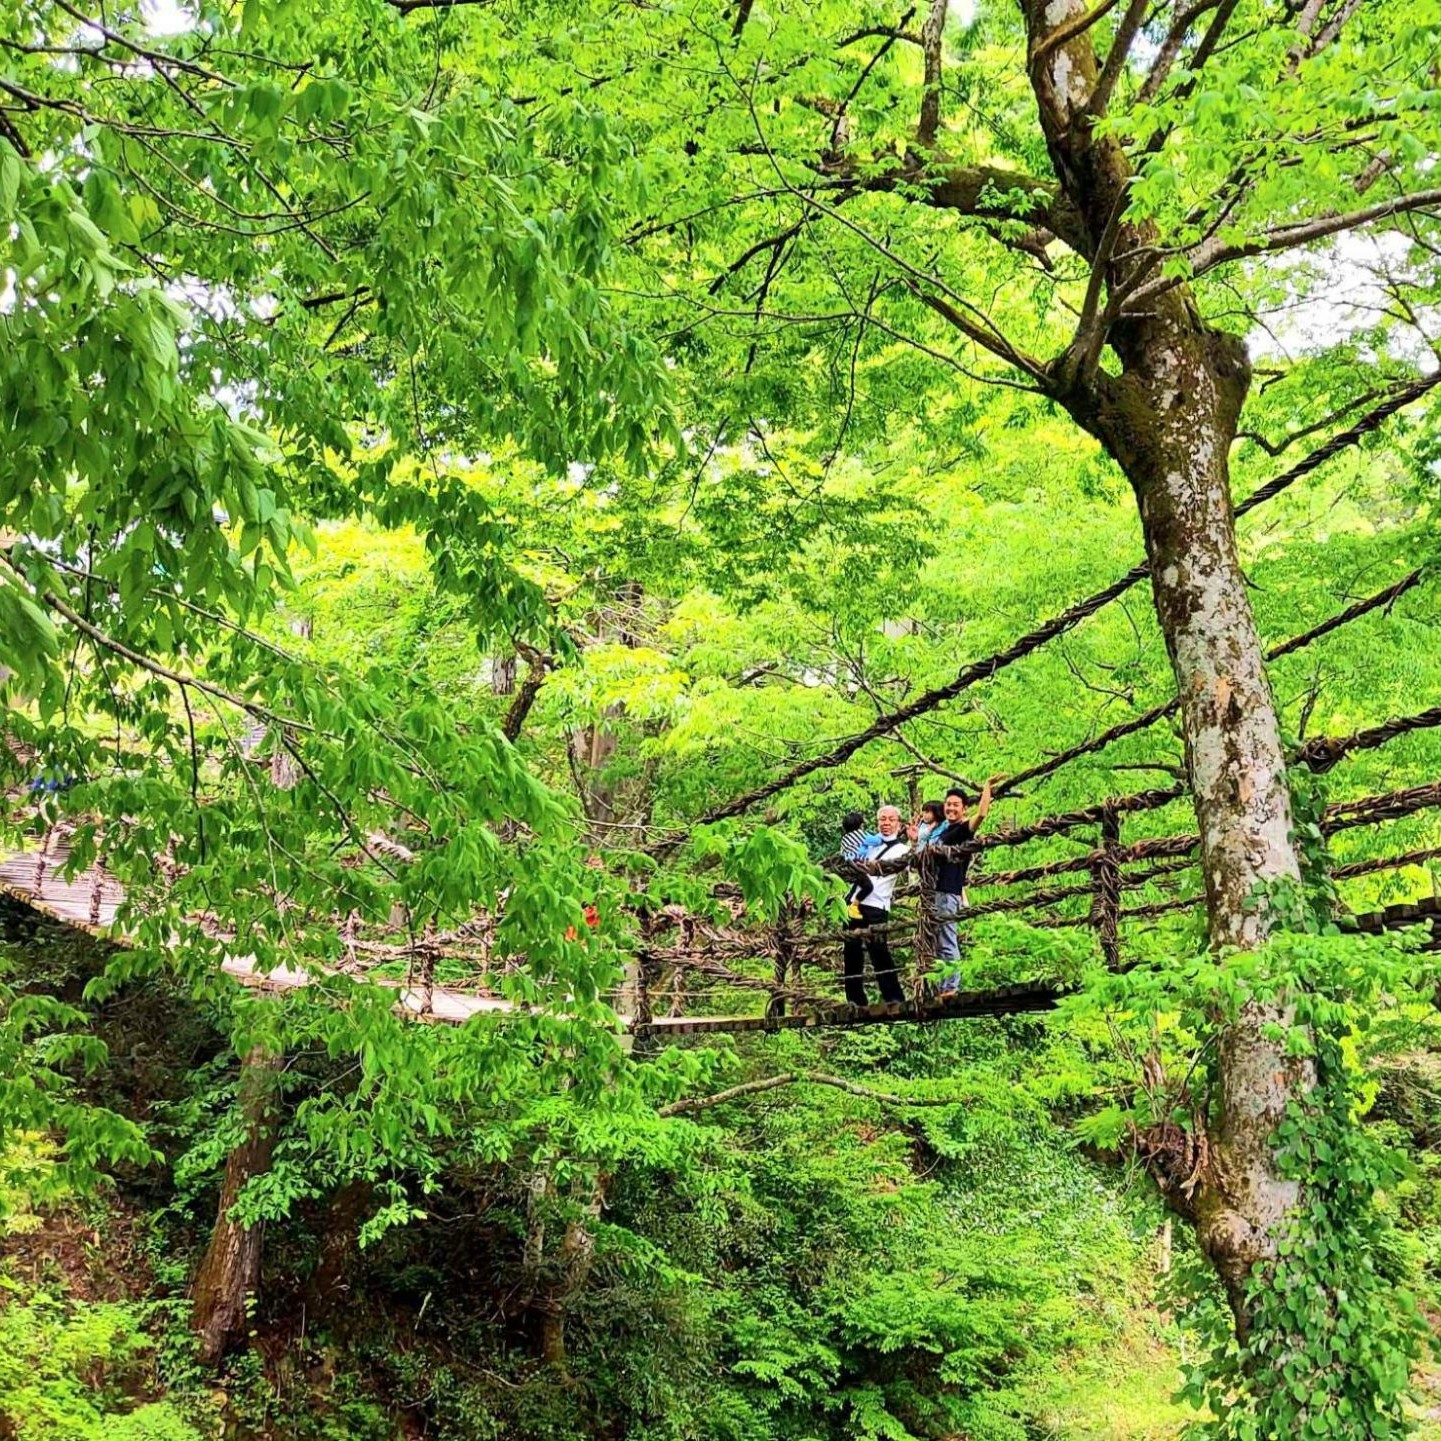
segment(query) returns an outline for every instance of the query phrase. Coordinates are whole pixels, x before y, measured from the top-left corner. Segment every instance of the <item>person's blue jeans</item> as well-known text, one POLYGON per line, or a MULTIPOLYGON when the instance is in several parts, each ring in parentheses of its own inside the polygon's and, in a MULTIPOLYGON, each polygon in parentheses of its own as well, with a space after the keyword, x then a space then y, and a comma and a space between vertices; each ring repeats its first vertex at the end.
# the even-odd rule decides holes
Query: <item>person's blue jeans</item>
POLYGON ((966 906, 964 893, 956 894, 937 891, 933 900, 937 921, 937 958, 944 972, 940 990, 942 994, 952 993, 958 988, 960 979, 959 962, 960 955, 957 918, 966 906))

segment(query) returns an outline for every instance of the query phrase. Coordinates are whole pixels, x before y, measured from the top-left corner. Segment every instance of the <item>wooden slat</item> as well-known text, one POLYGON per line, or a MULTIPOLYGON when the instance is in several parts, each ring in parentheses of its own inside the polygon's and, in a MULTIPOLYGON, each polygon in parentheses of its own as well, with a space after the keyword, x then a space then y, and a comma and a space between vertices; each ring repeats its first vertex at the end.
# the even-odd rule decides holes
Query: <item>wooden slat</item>
POLYGON ((657 1034, 669 1035, 723 1032, 760 1032, 822 1028, 848 1028, 871 1024, 920 1023, 966 1018, 996 1017, 1052 1010, 1063 992, 1054 986, 1039 983, 1007 986, 983 991, 959 993, 948 999, 895 1006, 879 1004, 862 1007, 835 1006, 808 1013, 780 1015, 657 1017, 648 1029, 657 1034))
POLYGON ((105 931, 113 924, 124 893, 120 884, 111 877, 88 870, 67 881, 58 874, 65 861, 64 850, 47 853, 40 894, 35 893, 33 886, 39 853, 23 852, 0 861, 0 891, 68 925, 78 927, 92 934, 105 931), (102 890, 97 926, 90 921, 94 888, 98 881, 102 890))

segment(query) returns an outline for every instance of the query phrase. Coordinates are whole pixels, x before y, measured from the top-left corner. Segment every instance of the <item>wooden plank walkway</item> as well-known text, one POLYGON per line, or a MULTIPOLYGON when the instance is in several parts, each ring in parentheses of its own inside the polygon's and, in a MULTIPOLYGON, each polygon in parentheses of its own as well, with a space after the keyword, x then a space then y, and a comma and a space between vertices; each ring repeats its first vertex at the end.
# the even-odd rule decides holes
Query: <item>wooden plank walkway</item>
POLYGON ((635 1028, 637 1032, 664 1035, 697 1034, 720 1032, 765 1032, 825 1027, 846 1028, 870 1024, 905 1022, 920 1023, 955 1019, 1005 1016, 1053 1010, 1064 991, 1045 983, 1026 983, 973 992, 959 992, 950 997, 897 1005, 875 1004, 863 1007, 837 1005, 810 1012, 783 1015, 659 1017, 635 1028))
POLYGON ((0 861, 0 888, 12 898, 72 927, 78 927, 93 935, 113 939, 105 934, 114 924, 124 893, 119 883, 107 875, 88 870, 67 881, 58 872, 65 859, 63 851, 51 851, 42 859, 39 852, 25 852, 11 855, 0 861), (40 889, 36 889, 37 870, 41 871, 40 889))
MULTIPOLYGON (((40 914, 114 946, 127 946, 127 938, 114 926, 125 893, 115 878, 89 869, 68 880, 58 874, 64 860, 63 850, 47 856, 38 891, 35 885, 39 852, 25 852, 0 859, 0 893, 40 914)), ((418 1018, 461 1024, 480 1013, 513 1012, 519 1008, 500 998, 480 996, 450 988, 417 986, 391 978, 370 976, 367 983, 393 988, 397 993, 396 1007, 418 1018)), ((298 968, 283 966, 268 972, 259 972, 254 956, 226 957, 221 969, 248 987, 279 992, 312 985, 338 973, 325 968, 298 968)))

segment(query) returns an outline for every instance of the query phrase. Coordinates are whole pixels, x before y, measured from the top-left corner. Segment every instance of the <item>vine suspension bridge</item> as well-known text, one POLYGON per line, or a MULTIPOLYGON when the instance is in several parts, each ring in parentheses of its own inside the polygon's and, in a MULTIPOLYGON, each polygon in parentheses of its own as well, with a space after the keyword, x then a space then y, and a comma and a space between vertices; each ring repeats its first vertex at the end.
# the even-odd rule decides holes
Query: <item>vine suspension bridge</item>
MULTIPOLYGON (((931 984, 937 937, 932 903, 935 861, 972 852, 976 859, 1059 839, 1084 846, 1079 853, 972 875, 970 889, 988 893, 960 913, 962 925, 989 915, 1014 915, 1043 930, 1087 929, 1094 935, 1101 961, 1112 971, 1126 967, 1126 928, 1199 906, 1205 898, 1195 891, 1199 836, 1187 831, 1122 842, 1124 818, 1165 808, 1187 797, 1183 783, 1108 798, 1094 805, 982 834, 967 846, 907 855, 891 862, 827 862, 841 874, 914 871, 918 885, 885 925, 849 934, 864 939, 883 931, 909 988, 903 1004, 844 1005, 837 995, 843 935, 810 905, 786 904, 771 924, 751 923, 733 889, 716 887, 720 921, 673 906, 635 917, 638 937, 627 983, 607 997, 632 1033, 663 1036, 1015 1015, 1052 1009, 1066 989, 1052 979, 1028 979, 939 997, 931 984), (756 1008, 737 1013, 745 996, 755 997, 756 1008), (1128 891, 1142 893, 1140 904, 1126 905, 1128 891)), ((460 927, 411 935, 336 917, 341 959, 327 964, 305 961, 262 973, 252 958, 227 955, 223 968, 242 983, 273 992, 322 983, 335 974, 361 977, 395 989, 398 1008, 419 1018, 459 1024, 478 1014, 521 1009, 503 995, 505 975, 524 961, 497 953, 494 916, 479 913, 460 927)), ((13 902, 118 945, 130 943, 118 920, 125 892, 100 864, 70 874, 65 825, 45 827, 39 846, 0 859, 0 890, 13 902)), ((1320 818, 1323 835, 1382 825, 1441 807, 1441 779, 1409 788, 1334 802, 1320 818)), ((1441 727, 1441 705, 1342 736, 1318 736, 1298 748, 1291 763, 1319 772, 1417 731, 1441 727)), ((1339 926, 1365 932, 1415 925, 1430 927, 1425 949, 1441 949, 1441 899, 1434 895, 1377 910, 1337 916, 1339 926)), ((1172 714, 1179 704, 1172 700, 1004 780, 998 794, 1044 776, 1172 714)), ((1269 651, 1274 660, 1393 602, 1423 579, 1416 571, 1269 651)), ((1336 884, 1441 858, 1441 845, 1425 845, 1338 866, 1331 873, 1336 884)), ((405 859, 405 847, 376 838, 393 855, 405 859)))

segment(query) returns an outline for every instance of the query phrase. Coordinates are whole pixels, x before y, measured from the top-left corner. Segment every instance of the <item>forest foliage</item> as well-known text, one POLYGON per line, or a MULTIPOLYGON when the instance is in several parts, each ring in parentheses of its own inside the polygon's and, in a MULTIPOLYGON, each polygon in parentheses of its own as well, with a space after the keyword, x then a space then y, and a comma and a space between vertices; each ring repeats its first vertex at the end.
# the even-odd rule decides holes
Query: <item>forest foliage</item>
MULTIPOLYGON (((1270 649, 1394 585, 1394 597, 1269 664, 1279 734, 1289 750, 1437 705, 1436 148, 1438 6, 1427 2, 881 6, 868 0, 641 6, 274 0, 125 8, 25 0, 0 15, 0 601, 9 851, 67 821, 73 870, 99 859, 125 885, 128 949, 104 953, 7 911, 0 985, 0 1428, 21 1437, 397 1436, 865 1437, 1094 1435, 1118 1385, 1135 1399, 1127 1435, 1176 1434, 1172 1373, 1213 1437, 1397 1435, 1419 1415, 1440 1251, 1433 958, 1418 937, 1339 935, 1333 917, 1437 894, 1437 811, 1321 836, 1325 804, 1437 781, 1441 744, 1427 727, 1291 780, 1301 884, 1251 896, 1287 922, 1268 946, 1217 959, 1197 909, 1126 927, 1123 974, 1103 970, 1092 933, 988 915, 966 927, 965 985, 1043 978, 1075 989, 1053 1016, 628 1048, 615 1017, 632 998, 644 914, 729 919, 717 881, 768 923, 800 899, 837 918, 843 886, 824 871, 844 815, 1082 753, 998 799, 996 827, 1187 779, 1190 710, 1091 751, 1090 741, 1176 695, 1175 637, 1140 585, 1048 644, 733 815, 706 817, 822 756, 1148 558, 1135 461, 1110 431, 1151 304, 1247 341, 1250 371, 1225 477, 1237 502, 1299 465, 1305 473, 1234 524, 1250 613, 1270 649), (1242 1328, 1180 1220, 1166 1297, 1156 1289, 1169 1180, 1148 1141, 1221 1142, 1227 1040, 1259 1001, 1286 1013, 1266 1039, 1316 1080, 1271 1139, 1276 1168, 1305 1197, 1275 1255, 1251 1276, 1242 1328), (521 1011, 432 1026, 398 1015, 392 990, 344 968, 279 997, 234 985, 220 965, 341 967, 350 919, 404 940, 467 923, 496 914, 494 991, 521 1011), (184 1302, 227 1164, 249 1135, 241 1060, 280 1055, 273 1153, 227 1214, 267 1238, 263 1281, 219 1395, 191 1353, 184 1302), (1129 168, 1106 225, 1074 214, 1075 157, 1044 126, 1035 13, 1103 55, 1085 135, 1129 168), (852 1085, 799 1084, 687 1112, 723 1088, 795 1071, 852 1085)), ((1190 830, 1196 815, 1186 796, 1125 820, 1127 842, 1190 830)), ((1141 907, 1205 889, 1197 869, 1127 893, 1141 907)), ((737 1004, 718 983, 690 997, 701 1010, 737 1004)), ((1061 836, 1026 857, 1075 856, 1061 836)))

